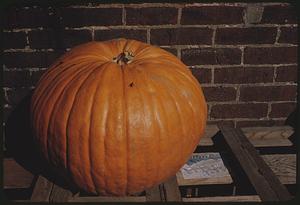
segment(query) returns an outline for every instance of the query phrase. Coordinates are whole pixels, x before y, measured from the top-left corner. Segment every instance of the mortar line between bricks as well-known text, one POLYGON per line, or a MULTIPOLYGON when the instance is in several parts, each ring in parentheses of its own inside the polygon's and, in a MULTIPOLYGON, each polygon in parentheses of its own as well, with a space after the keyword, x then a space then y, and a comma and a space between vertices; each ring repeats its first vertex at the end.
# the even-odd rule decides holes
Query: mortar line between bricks
MULTIPOLYGON (((244 46, 248 47, 249 48, 272 48, 291 47, 297 47, 297 45, 293 44, 276 44, 278 45, 270 44, 264 44, 260 45, 256 44, 257 45, 254 44, 250 45, 213 45, 215 46, 209 45, 170 45, 172 46, 164 45, 155 45, 157 46, 169 48, 174 48, 179 49, 177 48, 184 49, 215 49, 230 48, 234 48, 239 49, 244 48, 244 46)), ((47 51, 54 51, 54 48, 44 48, 40 49, 28 48, 23 48, 21 49, 6 49, 2 51, 5 52, 28 52, 47 51)), ((90 29, 91 33, 93 30, 94 29, 90 29)), ((148 29, 146 30, 150 32, 150 29, 148 29)), ((150 40, 150 35, 149 38, 150 40)))
MULTIPOLYGON (((138 4, 134 3, 128 4, 103 4, 91 5, 93 4, 87 5, 71 5, 66 7, 69 8, 122 8, 122 6, 126 6, 126 8, 138 8, 157 7, 175 7, 173 8, 185 6, 186 7, 190 7, 209 6, 207 7, 214 6, 230 6, 234 7, 237 6, 241 6, 243 7, 248 5, 248 3, 146 3, 138 4)), ((287 3, 267 2, 262 2, 259 4, 263 6, 282 5, 290 5, 287 3)))
POLYGON ((284 117, 271 118, 261 117, 254 117, 252 118, 247 117, 243 118, 212 118, 208 120, 211 122, 222 120, 229 120, 227 121, 231 120, 246 121, 250 121, 265 120, 286 120, 286 118, 284 117))
POLYGON ((181 24, 182 8, 180 8, 182 7, 178 8, 178 12, 177 21, 177 25, 180 26, 181 24))
POLYGON ((279 101, 279 100, 277 101, 237 101, 239 102, 233 101, 208 101, 207 104, 212 105, 233 105, 250 104, 260 104, 277 103, 295 103, 296 101, 287 100, 283 101, 284 100, 279 101))
POLYGON ((202 83, 201 85, 202 87, 206 87, 210 86, 211 87, 215 86, 230 87, 234 87, 238 85, 240 85, 242 87, 250 87, 263 86, 267 87, 268 86, 295 86, 298 84, 294 82, 274 82, 276 83, 270 82, 266 83, 260 82, 262 83, 215 83, 211 84, 207 83, 202 83))
POLYGON ((278 41, 280 37, 281 31, 280 26, 279 27, 278 25, 277 30, 275 41, 274 45, 275 43, 275 45, 278 44, 279 44, 278 41))
POLYGON ((209 68, 213 68, 211 67, 217 68, 240 67, 246 67, 244 68, 251 67, 265 67, 282 66, 296 66, 299 64, 295 63, 288 63, 284 64, 244 64, 243 66, 240 64, 227 65, 229 64, 220 65, 214 64, 215 65, 210 64, 196 65, 187 65, 188 67, 193 68, 203 68, 201 67, 209 68))
MULTIPOLYGON (((240 28, 261 27, 279 27, 277 26, 284 27, 296 27, 299 25, 295 24, 261 24, 245 26, 245 24, 219 24, 214 25, 210 24, 202 25, 179 25, 175 24, 169 25, 171 24, 167 24, 163 25, 125 25, 105 26, 99 26, 95 25, 76 27, 70 27, 66 26, 65 29, 76 30, 83 30, 91 28, 89 27, 93 27, 97 30, 118 29, 144 29, 149 28, 153 29, 166 28, 215 28, 213 27, 220 28, 240 28)), ((28 28, 24 27, 25 28, 19 28, 3 29, 3 32, 13 32, 30 31, 43 30, 47 30, 47 28, 41 27, 32 28, 28 28)))
POLYGON ((277 82, 276 81, 277 73, 277 66, 274 66, 273 69, 273 83, 277 82))
POLYGON ((267 116, 268 120, 269 119, 269 115, 271 112, 271 102, 268 102, 267 116))

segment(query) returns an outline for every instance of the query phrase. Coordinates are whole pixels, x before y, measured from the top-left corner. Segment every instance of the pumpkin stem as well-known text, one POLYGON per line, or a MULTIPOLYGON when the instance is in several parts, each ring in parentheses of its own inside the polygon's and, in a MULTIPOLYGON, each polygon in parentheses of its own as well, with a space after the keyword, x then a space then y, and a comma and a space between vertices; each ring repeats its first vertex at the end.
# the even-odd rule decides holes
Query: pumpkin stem
POLYGON ((124 51, 124 52, 119 54, 117 57, 113 58, 113 62, 115 62, 120 65, 127 64, 129 64, 132 60, 134 56, 130 51, 124 51))

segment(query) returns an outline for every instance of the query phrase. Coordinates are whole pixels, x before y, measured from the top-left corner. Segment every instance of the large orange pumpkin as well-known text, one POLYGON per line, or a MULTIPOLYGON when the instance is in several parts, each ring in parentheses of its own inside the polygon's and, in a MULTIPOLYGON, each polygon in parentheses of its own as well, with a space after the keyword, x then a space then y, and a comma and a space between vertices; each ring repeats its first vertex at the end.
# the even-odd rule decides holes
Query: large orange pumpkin
POLYGON ((39 80, 32 98, 31 107, 31 117, 34 134, 42 154, 51 166, 66 176, 69 176, 76 185, 87 192, 105 195, 125 195, 142 191, 160 183, 174 175, 187 160, 196 147, 205 129, 207 114, 207 107, 201 87, 188 68, 176 57, 164 50, 135 40, 116 39, 111 41, 99 42, 91 42, 77 46, 58 59, 39 80))

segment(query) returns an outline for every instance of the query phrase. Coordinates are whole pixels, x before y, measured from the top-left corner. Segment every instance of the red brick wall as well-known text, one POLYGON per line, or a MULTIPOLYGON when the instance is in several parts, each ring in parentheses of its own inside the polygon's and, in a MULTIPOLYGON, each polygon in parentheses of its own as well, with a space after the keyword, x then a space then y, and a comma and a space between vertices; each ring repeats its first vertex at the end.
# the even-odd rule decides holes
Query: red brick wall
POLYGON ((145 4, 108 4, 86 3, 86 4, 55 7, 50 5, 44 6, 38 6, 12 7, 4 11, 4 30, 3 34, 4 44, 3 66, 4 72, 3 90, 4 94, 4 113, 6 117, 34 87, 40 76, 54 60, 68 49, 78 44, 93 40, 104 40, 121 37, 130 38, 157 45, 178 56, 183 62, 189 66, 195 76, 202 84, 209 108, 209 122, 214 123, 222 120, 235 122, 236 126, 251 126, 256 125, 269 126, 283 124, 287 117, 296 108, 297 66, 297 15, 294 7, 286 3, 260 3, 255 5, 246 3, 178 4, 149 3, 145 4))

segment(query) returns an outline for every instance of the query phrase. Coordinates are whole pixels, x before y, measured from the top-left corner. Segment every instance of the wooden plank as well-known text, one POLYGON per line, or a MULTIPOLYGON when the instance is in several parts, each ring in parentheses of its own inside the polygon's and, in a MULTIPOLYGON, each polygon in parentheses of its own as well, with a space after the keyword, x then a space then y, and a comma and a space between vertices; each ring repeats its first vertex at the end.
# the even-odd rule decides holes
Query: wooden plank
MULTIPOLYGON (((184 179, 182 174, 181 171, 178 171, 176 175, 177 177, 177 181, 180 187, 181 186, 198 185, 205 185, 222 184, 231 184, 233 181, 228 171, 228 175, 227 175, 220 177, 201 178, 193 179, 184 179)), ((193 153, 193 155, 199 155, 199 153, 193 153)), ((213 152, 211 152, 209 153, 215 154, 217 154, 213 152)), ((225 166, 224 164, 224 168, 227 169, 225 166)))
POLYGON ((289 138, 294 132, 293 128, 290 126, 276 126, 272 127, 250 127, 242 128, 243 133, 245 134, 248 139, 256 139, 261 140, 278 138, 285 139, 289 138))
POLYGON ((272 154, 270 155, 261 155, 261 156, 267 164, 272 170, 278 178, 282 184, 296 184, 296 154, 272 154))
POLYGON ((155 202, 164 201, 163 197, 162 199, 162 193, 163 195, 162 190, 163 192, 162 187, 164 185, 157 185, 159 186, 155 186, 149 189, 146 189, 146 201, 149 202, 155 202))
MULTIPOLYGON (((290 126, 275 126, 273 127, 249 127, 241 128, 243 132, 250 141, 255 147, 264 147, 285 146, 292 146, 293 144, 288 138, 292 135, 294 131, 292 127, 290 126)), ((200 139, 198 146, 213 146, 213 142, 211 138, 216 135, 216 134, 219 130, 219 128, 215 125, 208 125, 205 130, 204 136, 200 139)))
POLYGON ((164 189, 165 197, 167 202, 178 202, 182 201, 181 196, 181 194, 178 185, 177 181, 176 176, 173 176, 164 183, 164 189))
POLYGON ((4 176, 3 187, 5 189, 25 188, 30 188, 32 185, 34 177, 34 175, 25 169, 20 165, 12 158, 4 158, 3 165, 3 178, 4 176))
POLYGON ((49 180, 44 177, 40 175, 40 177, 39 175, 37 181, 35 184, 31 198, 31 201, 34 202, 49 202, 50 193, 51 193, 53 187, 53 183, 49 181, 49 180))
POLYGON ((261 200, 259 196, 257 195, 248 195, 242 196, 243 195, 239 196, 223 196, 205 197, 198 197, 186 198, 182 198, 182 201, 185 202, 261 202, 261 200))
POLYGON ((69 202, 146 202, 146 196, 134 196, 118 197, 114 197, 98 196, 95 196, 91 197, 75 197, 70 199, 69 202))
POLYGON ((288 200, 292 198, 285 186, 281 184, 279 180, 271 169, 258 154, 255 148, 239 128, 235 128, 220 124, 218 125, 226 141, 247 175, 262 201, 275 201, 288 200))
POLYGON ((49 200, 51 202, 65 202, 69 201, 72 197, 73 193, 71 191, 64 187, 62 187, 56 184, 54 184, 53 187, 52 191, 50 195, 49 200))

